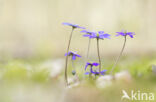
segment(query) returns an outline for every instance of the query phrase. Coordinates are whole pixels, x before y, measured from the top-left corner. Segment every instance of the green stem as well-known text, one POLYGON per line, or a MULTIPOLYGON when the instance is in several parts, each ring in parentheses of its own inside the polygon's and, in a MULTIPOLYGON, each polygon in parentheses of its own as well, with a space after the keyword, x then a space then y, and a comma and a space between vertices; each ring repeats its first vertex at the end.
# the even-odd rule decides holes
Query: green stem
POLYGON ((101 61, 99 48, 99 39, 97 37, 97 50, 99 62, 99 72, 101 72, 101 61))
POLYGON ((111 71, 110 74, 112 74, 120 58, 124 50, 126 43, 126 36, 124 36, 124 43, 120 53, 116 60, 114 65, 113 66, 111 71))
POLYGON ((74 63, 73 59, 72 61, 71 59, 72 63, 72 66, 74 70, 72 71, 75 71, 75 74, 74 75, 77 81, 79 81, 79 78, 76 72, 76 69, 74 63))
POLYGON ((66 85, 68 85, 68 77, 67 72, 68 60, 68 54, 69 50, 72 37, 72 36, 74 29, 73 27, 72 29, 69 40, 67 50, 67 54, 65 64, 65 77, 66 85))
MULTIPOLYGON (((87 55, 84 61, 84 66, 88 60, 89 55, 90 45, 91 39, 89 38, 88 46, 87 51, 87 55)), ((84 69, 82 67, 81 69, 84 74, 84 69)))

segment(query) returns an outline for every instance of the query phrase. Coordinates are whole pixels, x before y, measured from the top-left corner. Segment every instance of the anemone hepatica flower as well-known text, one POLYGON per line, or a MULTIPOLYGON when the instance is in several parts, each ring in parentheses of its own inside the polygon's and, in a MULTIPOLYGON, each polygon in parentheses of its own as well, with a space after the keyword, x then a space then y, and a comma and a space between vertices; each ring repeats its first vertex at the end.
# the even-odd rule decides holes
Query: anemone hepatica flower
POLYGON ((76 24, 69 23, 65 22, 61 23, 64 25, 72 26, 70 27, 76 28, 85 29, 85 27, 82 27, 76 24))
POLYGON ((86 33, 82 36, 92 38, 92 36, 96 34, 96 32, 92 32, 88 30, 82 30, 81 33, 86 33))
POLYGON ((74 52, 70 52, 72 51, 68 52, 68 55, 66 52, 65 56, 72 56, 72 60, 76 60, 76 57, 82 57, 74 52))
POLYGON ((85 72, 85 75, 92 74, 93 70, 93 68, 92 70, 93 66, 98 66, 100 64, 98 63, 91 63, 87 62, 85 67, 85 71, 89 65, 90 67, 90 72, 85 72))
POLYGON ((118 34, 115 36, 121 36, 119 35, 123 36, 127 36, 127 35, 131 37, 132 39, 135 34, 134 32, 120 31, 122 32, 115 32, 118 34))
MULTIPOLYGON (((66 54, 67 52, 65 63, 65 75, 64 73, 65 77, 65 79, 67 86, 68 84, 68 76, 67 72, 68 68, 67 69, 68 65, 68 55, 70 52, 69 51, 72 37, 74 29, 76 28, 85 29, 85 28, 78 25, 65 22, 61 24, 65 25, 73 27, 72 28, 70 35, 68 45, 67 50, 66 54)), ((77 58, 75 57, 80 57, 80 56, 76 54, 77 55, 71 54, 72 56, 72 60, 75 60, 77 58)))
POLYGON ((90 67, 90 72, 85 72, 85 75, 93 74, 96 75, 104 75, 107 70, 97 71, 93 71, 92 67, 93 69, 93 66, 98 66, 100 64, 98 63, 91 63, 87 62, 85 67, 85 71, 89 65, 90 67))
POLYGON ((98 33, 97 34, 93 34, 90 38, 94 38, 101 39, 107 38, 110 39, 110 34, 105 34, 104 31, 98 31, 98 33))
POLYGON ((114 64, 110 73, 111 74, 112 74, 118 62, 119 61, 122 54, 125 48, 126 43, 127 39, 127 36, 131 37, 132 39, 135 34, 134 32, 129 32, 122 30, 124 31, 119 32, 115 32, 118 34, 115 36, 121 36, 119 35, 124 36, 124 41, 123 46, 119 54, 119 55, 116 60, 114 64))

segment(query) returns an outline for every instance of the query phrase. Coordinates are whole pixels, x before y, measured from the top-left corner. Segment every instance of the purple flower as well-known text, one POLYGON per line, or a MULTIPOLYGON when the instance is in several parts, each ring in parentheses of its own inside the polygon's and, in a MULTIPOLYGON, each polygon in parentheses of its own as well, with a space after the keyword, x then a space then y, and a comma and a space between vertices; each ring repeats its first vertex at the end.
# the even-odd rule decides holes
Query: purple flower
POLYGON ((76 57, 81 57, 81 56, 75 53, 70 51, 69 53, 68 51, 68 55, 66 52, 65 56, 68 56, 66 55, 71 56, 72 56, 72 60, 76 60, 76 57))
POLYGON ((97 34, 93 34, 90 38, 94 38, 101 39, 107 38, 110 39, 110 34, 105 34, 104 31, 98 31, 98 33, 97 34))
POLYGON ((80 27, 80 26, 76 24, 73 24, 65 22, 61 24, 71 26, 74 28, 72 29, 76 28, 85 29, 85 27, 80 27))
POLYGON ((92 36, 92 35, 96 34, 96 32, 92 32, 88 30, 82 30, 81 33, 86 33, 82 36, 91 38, 92 36))
POLYGON ((119 35, 123 36, 127 36, 127 35, 131 37, 132 39, 135 34, 134 32, 120 31, 122 32, 115 32, 118 34, 115 36, 121 36, 119 35))
POLYGON ((85 71, 89 65, 90 67, 90 72, 85 72, 85 75, 93 74, 96 75, 100 75, 98 74, 104 75, 107 70, 102 70, 101 72, 97 71, 93 71, 92 67, 93 69, 93 66, 98 66, 100 64, 95 62, 93 63, 91 63, 87 62, 85 67, 85 71))
POLYGON ((89 65, 90 67, 90 72, 85 72, 85 75, 91 74, 93 71, 92 67, 93 69, 93 66, 98 66, 100 64, 95 62, 93 63, 91 63, 87 62, 85 67, 85 71, 89 65))

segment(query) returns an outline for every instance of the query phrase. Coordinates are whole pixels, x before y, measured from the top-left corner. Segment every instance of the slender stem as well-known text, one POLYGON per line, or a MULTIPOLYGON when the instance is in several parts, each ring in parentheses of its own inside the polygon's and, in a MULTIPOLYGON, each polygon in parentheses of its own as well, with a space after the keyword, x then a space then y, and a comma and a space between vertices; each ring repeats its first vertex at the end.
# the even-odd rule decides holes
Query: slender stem
POLYGON ((67 50, 67 54, 65 64, 65 79, 67 86, 68 84, 68 77, 67 72, 68 60, 68 54, 69 50, 72 37, 72 36, 74 29, 73 27, 72 29, 69 40, 67 50))
POLYGON ((89 37, 88 47, 87 51, 87 55, 86 59, 88 60, 89 55, 90 45, 91 39, 89 37))
POLYGON ((99 72, 101 72, 101 61, 99 48, 99 39, 97 37, 97 50, 99 62, 99 72))
POLYGON ((116 60, 114 65, 113 66, 111 71, 110 74, 112 74, 120 58, 124 50, 126 43, 126 36, 124 36, 124 43, 120 53, 116 60))
POLYGON ((97 76, 95 73, 95 78, 96 80, 96 76, 97 76))
MULTIPOLYGON (((87 55, 84 61, 84 66, 88 60, 89 55, 90 45, 91 39, 89 38, 88 46, 87 51, 87 55)), ((84 74, 84 69, 82 67, 82 71, 84 74)))
POLYGON ((75 65, 74 66, 74 61, 71 59, 73 70, 74 68, 75 74, 74 75, 76 79, 76 81, 79 81, 79 78, 76 72, 75 65))

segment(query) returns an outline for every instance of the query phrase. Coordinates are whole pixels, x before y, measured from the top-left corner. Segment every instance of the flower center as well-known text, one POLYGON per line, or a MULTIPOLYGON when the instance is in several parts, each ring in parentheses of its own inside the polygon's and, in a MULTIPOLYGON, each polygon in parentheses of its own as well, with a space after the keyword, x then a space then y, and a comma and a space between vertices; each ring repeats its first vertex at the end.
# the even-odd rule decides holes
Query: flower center
POLYGON ((99 34, 97 34, 97 37, 99 37, 99 34))
POLYGON ((75 54, 71 53, 70 52, 69 56, 73 56, 75 54))
POLYGON ((125 30, 124 33, 125 37, 127 34, 127 32, 125 30))

